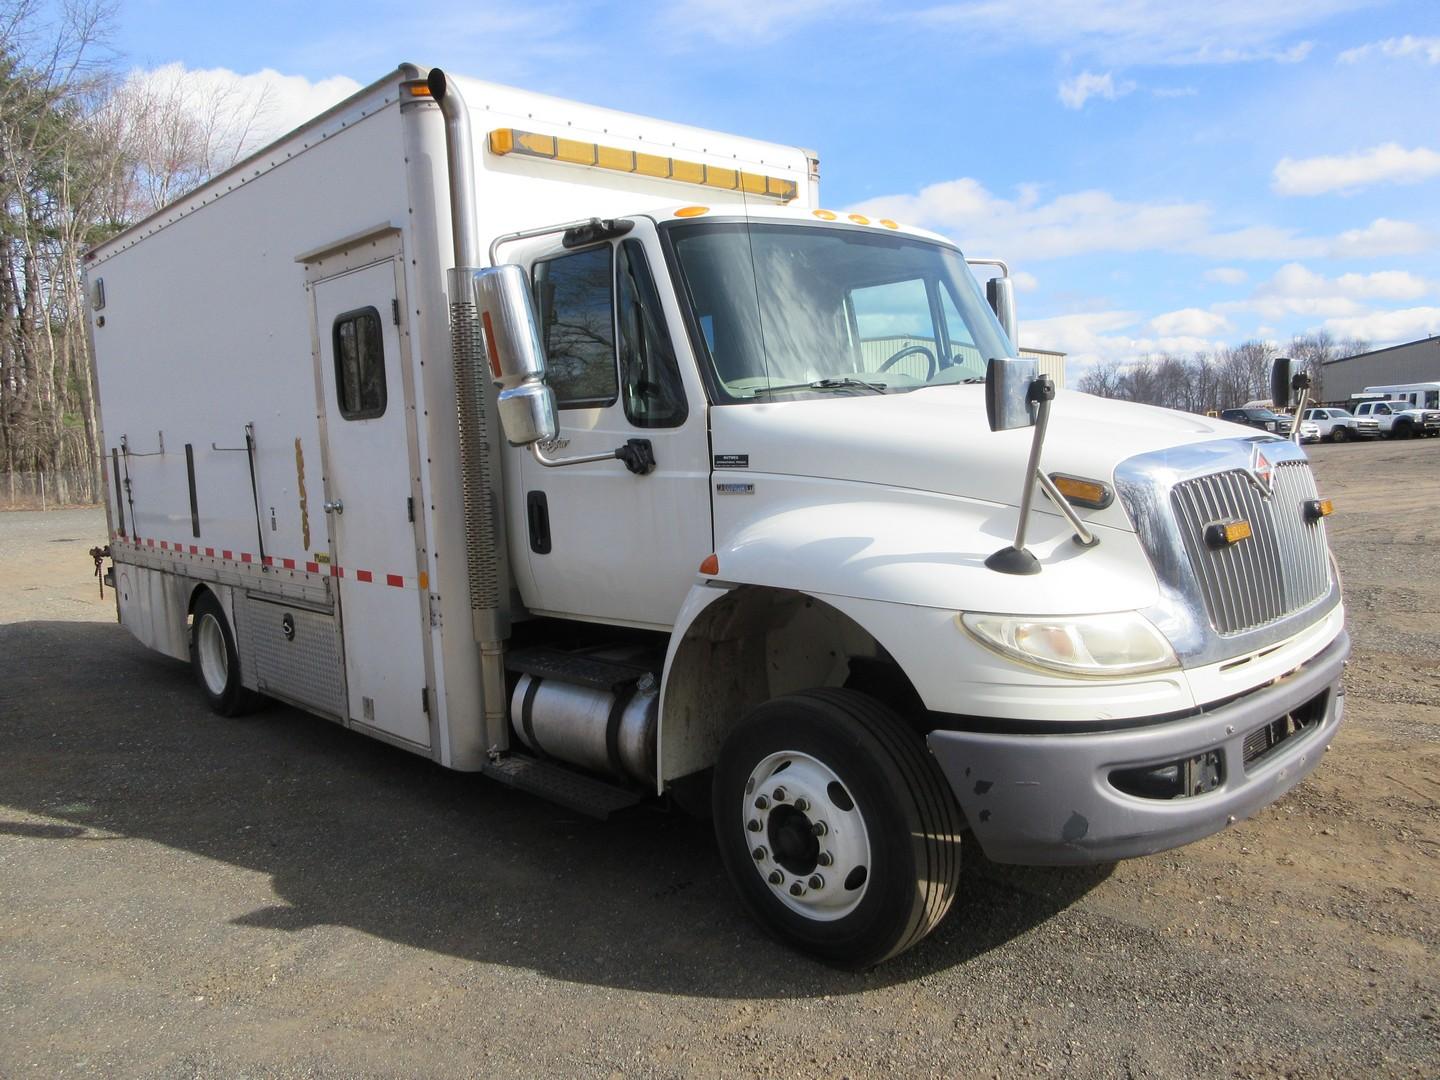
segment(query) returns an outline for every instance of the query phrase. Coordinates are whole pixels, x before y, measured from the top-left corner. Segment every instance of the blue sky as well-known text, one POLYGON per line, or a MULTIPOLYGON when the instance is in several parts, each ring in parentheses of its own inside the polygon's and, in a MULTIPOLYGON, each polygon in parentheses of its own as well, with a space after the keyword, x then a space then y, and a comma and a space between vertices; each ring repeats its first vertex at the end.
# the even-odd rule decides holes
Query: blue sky
POLYGON ((1292 334, 1320 329, 1380 345, 1440 333, 1440 0, 1209 0, 1206 4, 1116 0, 978 0, 874 3, 857 0, 673 0, 620 5, 508 0, 457 5, 256 2, 217 9, 162 0, 121 0, 114 40, 126 63, 145 70, 173 64, 251 76, 266 70, 281 108, 303 111, 406 60, 613 107, 817 149, 822 161, 822 202, 834 208, 861 206, 953 236, 969 254, 1005 256, 1019 274, 1023 342, 1072 354, 1072 374, 1100 358, 1126 359, 1151 351, 1208 349, 1258 336, 1284 343, 1292 334))

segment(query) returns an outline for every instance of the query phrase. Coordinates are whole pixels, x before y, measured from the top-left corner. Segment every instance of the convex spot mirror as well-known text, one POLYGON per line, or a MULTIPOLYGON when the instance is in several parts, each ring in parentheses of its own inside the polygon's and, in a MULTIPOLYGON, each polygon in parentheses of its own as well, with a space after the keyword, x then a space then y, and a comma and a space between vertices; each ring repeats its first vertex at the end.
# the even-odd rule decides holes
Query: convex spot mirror
POLYGON ((1038 374, 1038 362, 1032 359, 1001 358, 988 360, 985 385, 987 419, 992 432, 1032 426, 1036 423, 1037 407, 1031 400, 1031 387, 1038 374))
POLYGON ((513 445, 524 446, 555 439, 559 429, 557 409, 553 393, 545 380, 545 356, 528 276, 520 266, 508 264, 477 271, 474 279, 476 311, 490 373, 498 390, 497 409, 506 440, 513 445))

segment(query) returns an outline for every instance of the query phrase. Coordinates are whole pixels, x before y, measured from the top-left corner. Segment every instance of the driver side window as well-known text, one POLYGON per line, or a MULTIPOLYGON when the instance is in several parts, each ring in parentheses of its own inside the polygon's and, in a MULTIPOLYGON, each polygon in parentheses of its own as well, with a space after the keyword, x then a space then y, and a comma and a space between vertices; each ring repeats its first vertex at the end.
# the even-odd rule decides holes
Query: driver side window
POLYGON ((935 372, 933 357, 938 355, 937 336, 926 283, 920 278, 853 289, 849 295, 849 304, 859 355, 859 368, 862 372, 874 374, 884 370, 898 372, 923 382, 935 372))

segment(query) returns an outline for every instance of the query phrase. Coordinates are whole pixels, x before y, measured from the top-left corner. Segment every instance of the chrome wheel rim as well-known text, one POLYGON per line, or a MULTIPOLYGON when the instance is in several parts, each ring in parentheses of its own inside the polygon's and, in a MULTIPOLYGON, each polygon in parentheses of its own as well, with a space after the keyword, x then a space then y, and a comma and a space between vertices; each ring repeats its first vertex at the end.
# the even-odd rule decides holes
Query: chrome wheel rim
POLYGON ((207 612, 201 616, 196 627, 197 652, 201 673, 207 688, 213 696, 219 697, 224 693, 228 683, 229 659, 222 626, 214 615, 207 612))
POLYGON ((823 921, 840 919, 854 911, 868 891, 871 862, 871 847, 864 818, 847 785, 835 771, 814 756, 796 751, 782 751, 768 755, 749 773, 741 806, 742 824, 760 880, 785 907, 807 918, 823 921))

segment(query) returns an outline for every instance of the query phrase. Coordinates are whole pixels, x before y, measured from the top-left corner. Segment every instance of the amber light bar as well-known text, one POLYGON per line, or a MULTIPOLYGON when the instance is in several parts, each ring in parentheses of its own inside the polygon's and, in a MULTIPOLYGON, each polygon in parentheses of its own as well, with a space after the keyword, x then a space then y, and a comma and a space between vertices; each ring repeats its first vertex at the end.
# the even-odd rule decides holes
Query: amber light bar
POLYGON ((553 160, 725 190, 738 190, 749 194, 787 202, 797 197, 797 182, 740 170, 724 168, 680 159, 615 148, 593 143, 514 129, 495 129, 488 134, 489 151, 498 156, 515 155, 553 160))

